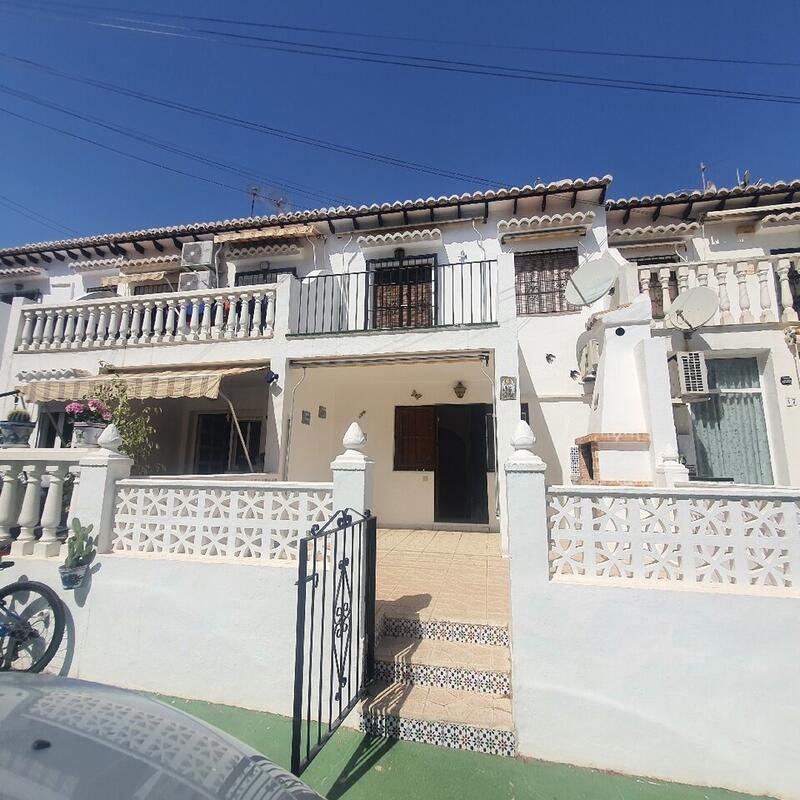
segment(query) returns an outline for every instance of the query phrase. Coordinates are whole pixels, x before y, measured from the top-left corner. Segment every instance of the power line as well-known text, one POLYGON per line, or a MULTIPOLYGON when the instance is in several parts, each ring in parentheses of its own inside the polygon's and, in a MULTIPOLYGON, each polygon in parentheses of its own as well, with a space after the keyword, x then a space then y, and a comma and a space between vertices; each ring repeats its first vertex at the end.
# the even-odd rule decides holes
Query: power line
MULTIPOLYGON (((257 180, 315 198, 324 202, 346 201, 346 199, 322 194, 294 184, 279 184, 274 178, 258 175, 233 165, 172 145, 131 129, 121 127, 98 118, 76 112, 58 104, 0 83, 1 92, 89 123, 180 156, 193 160, 203 164, 230 172, 251 181, 257 180)), ((269 199, 260 194, 256 192, 257 196, 269 199)))
MULTIPOLYGON (((92 4, 70 3, 70 9, 80 8, 107 13, 117 13, 137 15, 141 17, 152 17, 241 26, 246 27, 300 32, 326 36, 333 35, 372 40, 379 39, 427 44, 521 51, 571 55, 585 55, 616 58, 686 62, 715 63, 732 65, 783 67, 800 67, 800 62, 734 58, 723 58, 707 56, 642 53, 623 51, 582 49, 477 41, 440 39, 391 34, 268 23, 261 21, 169 13, 122 8, 111 8, 92 4)), ((52 7, 60 4, 39 0, 38 5, 52 7)))
POLYGON ((36 70, 84 85, 88 85, 175 111, 179 111, 226 124, 290 141, 344 154, 363 159, 455 180, 483 183, 504 183, 500 180, 455 172, 331 142, 222 113, 163 98, 88 77, 65 72, 33 60, 12 55, 0 51, 0 57, 25 68, 36 70))
POLYGON ((116 19, 124 23, 129 21, 119 17, 99 18, 85 15, 82 19, 71 14, 70 18, 107 28, 127 30, 147 34, 208 41, 229 42, 240 46, 294 54, 365 63, 390 65, 435 71, 559 84, 589 86, 645 92, 789 104, 800 104, 800 96, 765 93, 712 87, 600 77, 575 73, 565 73, 462 61, 346 48, 199 28, 192 28, 135 20, 137 26, 112 24, 107 19, 116 19))
MULTIPOLYGON (((38 126, 64 135, 82 142, 90 144, 118 155, 150 165, 177 175, 193 178, 215 186, 233 191, 240 195, 244 192, 242 188, 190 172, 128 152, 79 134, 48 124, 11 110, 0 106, 0 113, 25 121, 38 126)), ((277 198, 272 198, 258 193, 258 197, 277 203, 277 198)))
POLYGON ((76 230, 69 227, 56 220, 45 215, 5 195, 0 194, 0 203, 10 210, 28 218, 52 230, 57 230, 67 233, 78 234, 76 230))

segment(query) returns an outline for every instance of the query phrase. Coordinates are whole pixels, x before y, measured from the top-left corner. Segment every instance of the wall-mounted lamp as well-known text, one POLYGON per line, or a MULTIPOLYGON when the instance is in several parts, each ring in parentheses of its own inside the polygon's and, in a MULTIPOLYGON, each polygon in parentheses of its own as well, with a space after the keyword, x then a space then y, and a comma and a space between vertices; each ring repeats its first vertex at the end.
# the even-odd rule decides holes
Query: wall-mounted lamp
POLYGON ((467 388, 460 380, 453 388, 454 393, 458 399, 462 399, 465 395, 467 388))
POLYGON ((412 389, 410 396, 414 399, 417 400, 421 399, 423 395, 416 390, 417 389, 412 389))
POLYGON ((269 369, 265 375, 265 381, 268 386, 276 382, 279 378, 278 374, 269 369))
POLYGON ((555 355, 551 353, 547 353, 545 356, 546 361, 549 365, 555 361, 556 357, 555 355))

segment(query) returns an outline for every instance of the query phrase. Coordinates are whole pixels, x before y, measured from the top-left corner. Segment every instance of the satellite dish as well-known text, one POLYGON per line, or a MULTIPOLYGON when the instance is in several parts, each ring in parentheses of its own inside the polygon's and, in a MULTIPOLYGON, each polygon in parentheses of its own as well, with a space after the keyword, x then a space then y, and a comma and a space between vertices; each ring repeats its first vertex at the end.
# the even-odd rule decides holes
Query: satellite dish
POLYGON ((708 287, 699 286, 679 295, 672 304, 667 313, 667 317, 671 325, 675 328, 686 331, 692 331, 701 327, 709 321, 717 311, 719 303, 717 294, 708 287))
POLYGON ((573 272, 568 281, 565 291, 565 300, 573 306, 587 306, 606 294, 616 282, 619 270, 619 266, 610 253, 605 252, 598 258, 586 262, 573 272))

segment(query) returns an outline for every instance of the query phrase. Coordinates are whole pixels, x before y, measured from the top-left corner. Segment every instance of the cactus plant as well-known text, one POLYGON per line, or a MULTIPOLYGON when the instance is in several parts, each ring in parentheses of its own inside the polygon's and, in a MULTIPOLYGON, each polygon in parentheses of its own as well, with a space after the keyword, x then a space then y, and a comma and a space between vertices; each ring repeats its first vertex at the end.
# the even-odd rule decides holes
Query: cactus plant
POLYGON ((7 421, 17 423, 29 423, 31 418, 29 412, 23 409, 19 408, 11 411, 7 417, 7 421))
POLYGON ((89 535, 93 529, 93 525, 83 526, 77 517, 72 520, 72 527, 73 533, 67 541, 67 546, 68 550, 64 565, 67 568, 69 568, 89 565, 95 556, 94 542, 94 538, 89 535))

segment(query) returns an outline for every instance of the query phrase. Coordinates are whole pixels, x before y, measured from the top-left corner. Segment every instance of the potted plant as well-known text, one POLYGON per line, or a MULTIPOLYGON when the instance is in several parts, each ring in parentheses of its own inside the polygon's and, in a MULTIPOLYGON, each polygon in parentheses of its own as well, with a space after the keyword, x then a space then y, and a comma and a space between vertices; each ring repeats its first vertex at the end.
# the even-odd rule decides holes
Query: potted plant
POLYGON ((98 447, 97 440, 112 418, 110 411, 102 401, 96 398, 92 398, 85 401, 77 401, 69 403, 65 408, 65 412, 73 423, 73 431, 71 444, 72 448, 89 447, 98 447))
POLYGON ((96 554, 93 537, 89 535, 93 529, 93 525, 82 526, 78 518, 74 518, 72 524, 73 534, 67 539, 67 554, 64 564, 58 567, 63 588, 67 590, 75 589, 80 586, 90 565, 96 554))
POLYGON ((0 422, 0 436, 2 440, 0 443, 0 447, 6 448, 15 447, 28 447, 30 435, 36 424, 31 422, 29 413, 25 410, 20 408, 12 410, 8 415, 7 420, 0 422))

